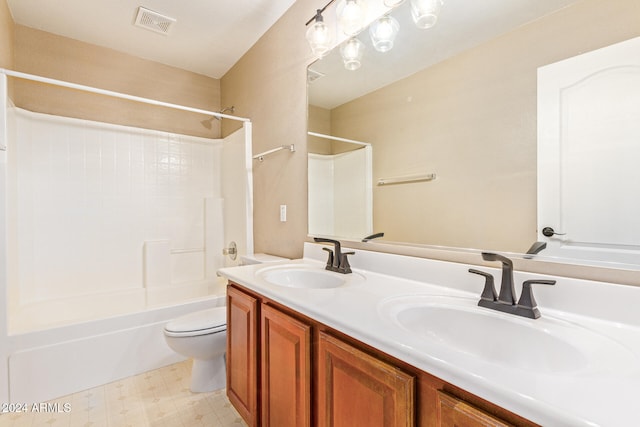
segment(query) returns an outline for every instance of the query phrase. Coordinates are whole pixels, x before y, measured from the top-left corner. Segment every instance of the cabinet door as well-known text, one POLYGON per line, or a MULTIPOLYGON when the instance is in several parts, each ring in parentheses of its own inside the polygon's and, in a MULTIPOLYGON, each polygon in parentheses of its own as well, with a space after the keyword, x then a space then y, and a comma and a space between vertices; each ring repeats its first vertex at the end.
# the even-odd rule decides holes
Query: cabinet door
POLYGON ((439 390, 438 397, 440 404, 440 425, 443 427, 510 427, 512 424, 507 423, 468 403, 439 390))
POLYGON ((310 410, 311 402, 311 359, 310 355, 311 335, 311 327, 293 318, 270 306, 263 304, 261 310, 261 406, 262 426, 281 427, 301 427, 310 426, 311 420, 310 410))
POLYGON ((336 427, 407 427, 414 425, 414 378, 391 365, 369 355, 330 335, 320 332, 318 347, 318 425, 336 427))
POLYGON ((227 353, 226 357, 227 367, 227 395, 230 401, 250 427, 258 425, 258 408, 257 404, 258 394, 257 382, 258 378, 258 343, 257 339, 258 317, 258 300, 233 287, 227 287, 227 353))

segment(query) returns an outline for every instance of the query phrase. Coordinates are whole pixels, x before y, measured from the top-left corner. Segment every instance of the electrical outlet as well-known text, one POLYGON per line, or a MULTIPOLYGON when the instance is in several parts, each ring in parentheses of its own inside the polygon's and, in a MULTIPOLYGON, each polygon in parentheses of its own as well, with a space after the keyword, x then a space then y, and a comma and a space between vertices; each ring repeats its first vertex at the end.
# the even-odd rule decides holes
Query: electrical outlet
POLYGON ((287 205, 280 205, 280 221, 282 222, 286 222, 287 210, 287 205))

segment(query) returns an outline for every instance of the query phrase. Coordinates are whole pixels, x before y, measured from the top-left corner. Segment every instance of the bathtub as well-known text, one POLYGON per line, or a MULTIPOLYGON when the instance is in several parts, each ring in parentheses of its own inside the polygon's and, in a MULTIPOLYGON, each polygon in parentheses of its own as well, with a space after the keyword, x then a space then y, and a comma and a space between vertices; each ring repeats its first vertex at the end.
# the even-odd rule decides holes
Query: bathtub
POLYGON ((164 342, 163 327, 168 320, 195 311, 225 305, 226 281, 219 277, 215 282, 197 282, 181 285, 179 289, 163 289, 160 293, 143 290, 116 292, 50 301, 43 305, 34 304, 21 307, 11 315, 8 340, 8 354, 9 400, 15 403, 24 402, 33 403, 40 402, 74 393, 184 360, 182 356, 173 352, 164 342), (171 298, 174 292, 190 298, 177 303, 171 298))

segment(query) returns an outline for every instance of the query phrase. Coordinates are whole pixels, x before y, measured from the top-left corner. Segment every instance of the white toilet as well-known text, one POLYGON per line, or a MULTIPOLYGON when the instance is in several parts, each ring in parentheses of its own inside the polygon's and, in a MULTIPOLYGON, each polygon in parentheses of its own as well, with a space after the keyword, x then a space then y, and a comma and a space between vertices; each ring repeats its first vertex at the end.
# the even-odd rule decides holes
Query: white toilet
MULTIPOLYGON (((174 319, 166 324, 164 330, 165 339, 170 348, 181 355, 193 358, 192 374, 190 387, 193 392, 206 392, 224 388, 226 384, 226 367, 225 362, 226 340, 226 307, 218 307, 196 312, 174 319)), ((240 256, 242 265, 269 263, 286 260, 285 258, 260 253, 240 256)))
POLYGON ((223 306, 196 312, 174 319, 166 324, 164 330, 164 336, 169 347, 181 355, 193 358, 190 389, 194 392, 206 392, 224 388, 226 384, 225 354, 226 348, 226 307, 223 306))

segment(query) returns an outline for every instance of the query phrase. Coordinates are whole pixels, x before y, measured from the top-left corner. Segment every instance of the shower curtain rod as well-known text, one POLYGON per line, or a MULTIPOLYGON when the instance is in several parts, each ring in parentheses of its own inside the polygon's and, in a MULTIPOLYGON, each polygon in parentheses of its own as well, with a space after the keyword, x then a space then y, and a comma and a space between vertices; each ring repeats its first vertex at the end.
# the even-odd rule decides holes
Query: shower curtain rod
POLYGON ((201 109, 184 106, 151 99, 125 94, 121 93, 63 81, 25 73, 4 69, 0 69, 0 74, 4 74, 12 77, 54 85, 113 97, 159 106, 197 113, 244 122, 250 122, 250 119, 201 109))
POLYGON ((364 146, 369 146, 372 144, 354 140, 332 136, 324 134, 308 131, 308 135, 313 136, 319 137, 327 139, 356 144, 364 146))

